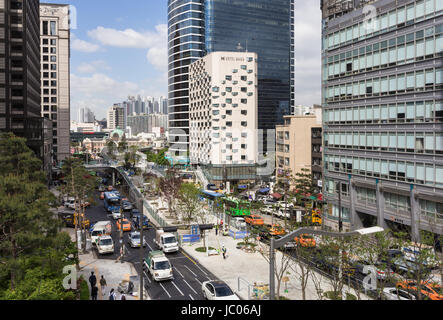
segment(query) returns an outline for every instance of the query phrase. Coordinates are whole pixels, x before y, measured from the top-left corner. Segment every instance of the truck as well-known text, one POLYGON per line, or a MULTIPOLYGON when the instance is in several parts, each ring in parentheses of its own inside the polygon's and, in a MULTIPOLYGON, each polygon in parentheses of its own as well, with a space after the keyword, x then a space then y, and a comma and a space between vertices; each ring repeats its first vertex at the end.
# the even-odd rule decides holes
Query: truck
POLYGON ((173 279, 173 272, 171 263, 163 252, 159 250, 155 251, 150 251, 147 257, 144 261, 143 266, 144 270, 147 270, 151 275, 154 280, 158 282, 159 281, 173 279))
POLYGON ((172 233, 170 232, 174 232, 178 229, 173 227, 166 228, 165 226, 165 228, 157 230, 156 231, 156 235, 154 239, 154 243, 165 253, 176 252, 180 249, 179 248, 178 242, 176 236, 172 233))
POLYGON ((112 225, 110 221, 98 221, 93 227, 91 233, 91 241, 93 245, 96 245, 99 238, 100 237, 104 235, 111 235, 112 227, 112 225))
POLYGON ((81 221, 82 219, 82 224, 84 228, 89 228, 90 224, 89 218, 88 220, 83 213, 78 216, 78 213, 70 211, 68 211, 62 210, 64 211, 59 211, 58 214, 59 218, 63 221, 66 227, 70 227, 75 228, 76 224, 78 224, 80 218, 81 221))

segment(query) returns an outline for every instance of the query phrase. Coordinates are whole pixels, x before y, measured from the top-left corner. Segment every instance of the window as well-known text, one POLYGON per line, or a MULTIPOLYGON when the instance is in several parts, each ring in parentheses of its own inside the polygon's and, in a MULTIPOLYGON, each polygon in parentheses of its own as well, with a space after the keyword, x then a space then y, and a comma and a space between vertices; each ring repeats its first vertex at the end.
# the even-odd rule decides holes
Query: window
POLYGON ((43 35, 48 35, 49 33, 48 25, 49 25, 48 21, 43 21, 42 30, 43 35))
POLYGON ((55 36, 57 34, 56 29, 56 21, 51 21, 50 24, 50 35, 55 36))

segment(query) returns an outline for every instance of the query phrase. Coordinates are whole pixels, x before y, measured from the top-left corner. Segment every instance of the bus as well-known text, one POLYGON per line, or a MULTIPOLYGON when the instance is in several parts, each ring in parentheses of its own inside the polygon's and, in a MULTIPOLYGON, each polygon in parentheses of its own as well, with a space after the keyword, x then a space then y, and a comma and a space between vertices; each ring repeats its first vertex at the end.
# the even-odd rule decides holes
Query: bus
POLYGON ((203 201, 205 199, 207 200, 214 201, 215 199, 225 197, 223 194, 212 191, 206 190, 201 190, 200 193, 200 197, 203 201))
POLYGON ((119 195, 114 192, 105 192, 104 195, 104 206, 106 211, 111 212, 120 210, 120 201, 121 199, 119 195))
POLYGON ((226 214, 234 217, 237 216, 250 216, 251 214, 251 206, 250 202, 233 198, 223 198, 223 202, 225 206, 225 212, 226 214))

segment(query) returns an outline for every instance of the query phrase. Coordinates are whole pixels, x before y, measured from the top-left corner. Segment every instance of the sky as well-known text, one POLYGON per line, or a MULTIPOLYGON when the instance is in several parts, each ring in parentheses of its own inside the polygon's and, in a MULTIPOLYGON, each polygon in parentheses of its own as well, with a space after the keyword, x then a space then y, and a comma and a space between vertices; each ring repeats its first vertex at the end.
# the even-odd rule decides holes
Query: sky
MULTIPOLYGON (((95 114, 97 119, 105 118, 107 110, 114 104, 126 100, 129 95, 143 95, 156 97, 167 96, 167 0, 44 0, 45 3, 71 4, 71 120, 77 120, 80 107, 89 107, 95 114)), ((296 78, 297 104, 306 105, 319 104, 321 100, 321 51, 321 16, 319 0, 296 0, 296 78)))

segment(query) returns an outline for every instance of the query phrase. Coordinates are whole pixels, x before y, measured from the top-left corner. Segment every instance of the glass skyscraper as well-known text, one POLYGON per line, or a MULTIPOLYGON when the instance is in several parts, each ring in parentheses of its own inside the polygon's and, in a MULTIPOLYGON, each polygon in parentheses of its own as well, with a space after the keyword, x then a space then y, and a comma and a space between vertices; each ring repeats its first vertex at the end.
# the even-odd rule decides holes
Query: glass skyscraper
POLYGON ((208 53, 219 51, 245 51, 258 53, 258 129, 275 129, 275 125, 283 123, 283 115, 289 114, 291 102, 294 98, 294 14, 294 0, 168 0, 169 40, 169 107, 170 143, 175 145, 170 151, 177 151, 177 146, 183 146, 182 152, 187 150, 187 140, 182 139, 189 134, 189 114, 188 65, 208 53), (174 129, 183 129, 183 134, 174 134, 174 129))
POLYGON ((413 238, 418 239, 421 229, 443 235, 443 18, 443 0, 395 0, 363 1, 323 0, 322 91, 324 146, 324 194, 329 207, 325 210, 324 225, 336 227, 341 213, 344 229, 375 225, 410 231, 413 238), (365 18, 364 11, 377 13, 371 20, 365 18))

